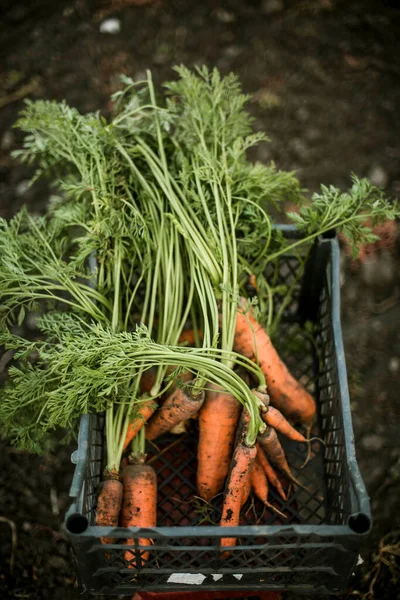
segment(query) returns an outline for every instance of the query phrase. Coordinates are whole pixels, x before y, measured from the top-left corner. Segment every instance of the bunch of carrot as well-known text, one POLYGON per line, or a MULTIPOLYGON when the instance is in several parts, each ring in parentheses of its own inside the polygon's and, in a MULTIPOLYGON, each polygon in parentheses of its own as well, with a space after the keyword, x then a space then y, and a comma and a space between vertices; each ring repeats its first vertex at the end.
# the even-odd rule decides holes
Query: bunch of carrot
MULTIPOLYGON (((240 512, 251 492, 267 506, 279 513, 268 501, 268 486, 273 485, 285 501, 286 495, 275 468, 296 484, 276 432, 278 432, 297 442, 307 442, 306 438, 290 424, 289 420, 299 423, 310 423, 315 416, 316 406, 313 397, 295 380, 279 357, 267 333, 242 302, 242 307, 238 306, 234 341, 235 351, 258 362, 264 374, 270 394, 254 389, 252 393, 259 399, 258 408, 265 427, 260 429, 255 443, 249 444, 247 438, 250 413, 234 396, 215 383, 208 384, 199 394, 193 394, 193 384, 175 388, 155 412, 152 400, 144 400, 139 406, 135 417, 130 421, 123 447, 127 450, 144 433, 146 440, 153 441, 188 419, 198 415, 199 442, 198 448, 197 493, 206 501, 210 501, 224 489, 224 496, 221 526, 235 526, 239 524, 240 512)), ((123 468, 121 484, 112 473, 99 494, 96 524, 100 525, 132 527, 156 527, 157 484, 156 475, 151 467, 145 464, 143 452, 136 455, 134 451, 130 456, 131 464, 123 468)), ((151 391, 156 371, 145 372, 141 380, 141 389, 145 392, 151 391)), ((222 538, 220 545, 224 548, 236 544, 234 539, 222 538)), ((186 342, 193 340, 193 331, 186 330, 180 339, 186 342)), ((131 565, 137 565, 130 550, 125 554, 131 565)), ((190 382, 191 375, 187 370, 182 377, 190 382)), ((146 562, 148 553, 142 552, 141 559, 146 562)), ((143 539, 138 542, 143 545, 149 540, 143 539)))
MULTIPOLYGON (((267 507, 269 483, 286 499, 277 471, 296 484, 277 433, 301 443, 308 440, 292 425, 312 423, 316 413, 315 400, 290 373, 270 341, 293 289, 278 287, 264 275, 268 264, 277 267, 279 257, 310 243, 319 235, 338 227, 358 243, 372 234, 365 224, 393 218, 399 213, 368 182, 355 179, 348 194, 328 187, 291 216, 305 236, 288 244, 273 226, 268 206, 289 199, 300 206, 304 197, 294 175, 247 161, 247 149, 266 138, 251 132, 251 119, 244 107, 247 101, 234 75, 222 78, 217 70, 199 69, 193 72, 179 66, 177 80, 165 84, 166 100, 159 104, 150 72, 144 82, 124 78, 125 87, 114 96, 115 110, 110 123, 98 115, 81 115, 63 103, 29 102, 18 124, 26 133, 25 148, 18 153, 23 160, 40 164, 36 176, 56 171, 61 194, 41 221, 22 212, 11 224, 0 223, 0 289, 6 326, 20 320, 39 301, 50 318, 42 320, 42 332, 51 343, 36 346, 40 364, 14 372, 14 389, 8 388, 8 402, 0 408, 9 433, 15 431, 18 417, 19 438, 30 442, 35 431, 68 425, 83 412, 104 410, 107 460, 97 506, 97 525, 148 528, 156 526, 157 476, 146 460, 145 444, 170 431, 178 432, 186 420, 198 417, 197 494, 207 502, 224 491, 221 527, 238 525, 241 509, 252 491, 267 507), (28 395, 23 410, 32 411, 30 418, 17 412, 21 394, 28 395), (248 290, 249 281, 257 293, 259 312, 248 290), (286 295, 278 310, 274 309, 275 293, 286 295), (79 335, 87 335, 92 347, 79 346, 79 335), (129 463, 120 469, 124 452, 129 454, 129 463)), ((20 357, 27 357, 33 346, 7 332, 4 338, 12 349, 23 347, 20 357)), ((125 556, 131 566, 136 566, 138 557, 129 538, 125 556)), ((236 540, 222 537, 223 555, 236 540)), ((142 549, 139 558, 146 563, 148 550, 142 549)), ((141 547, 151 543, 145 538, 139 538, 141 547)))

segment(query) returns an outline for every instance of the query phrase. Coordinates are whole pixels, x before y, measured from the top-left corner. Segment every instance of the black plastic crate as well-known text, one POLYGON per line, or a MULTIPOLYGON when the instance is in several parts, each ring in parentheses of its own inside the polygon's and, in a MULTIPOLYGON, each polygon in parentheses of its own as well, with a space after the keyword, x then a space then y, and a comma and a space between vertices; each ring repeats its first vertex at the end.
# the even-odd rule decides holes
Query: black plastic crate
MULTIPOLYGON (((196 497, 196 435, 188 434, 177 440, 176 436, 167 435, 148 447, 149 458, 159 456, 153 463, 158 479, 158 527, 151 529, 100 528, 95 526, 96 493, 104 465, 103 417, 98 415, 82 416, 77 450, 72 458, 76 468, 70 492, 73 502, 66 516, 66 528, 73 547, 81 582, 87 591, 98 594, 129 594, 142 589, 149 591, 208 590, 288 590, 299 593, 337 594, 344 589, 356 562, 361 541, 372 527, 369 500, 356 462, 340 318, 340 297, 339 246, 336 237, 317 240, 309 251, 303 276, 299 277, 300 258, 288 255, 282 258, 277 269, 273 268, 269 274, 274 285, 284 283, 294 288, 293 300, 284 308, 282 323, 276 341, 279 352, 291 371, 317 397, 318 421, 313 430, 325 443, 312 442, 312 459, 302 468, 307 452, 303 445, 282 440, 294 474, 308 489, 294 489, 284 503, 271 487, 270 501, 287 515, 287 520, 264 508, 261 503, 249 501, 242 511, 240 527, 220 529, 217 524, 221 513, 222 495, 207 505, 196 497), (237 536, 237 545, 226 560, 220 557, 220 538, 237 536), (147 563, 141 564, 138 538, 152 538, 147 563), (123 541, 129 538, 136 538, 130 566, 124 558, 127 547, 123 541), (101 545, 100 537, 114 537, 115 544, 101 545), (312 333, 303 325, 307 321, 314 323, 312 333)), ((294 227, 282 227, 286 237, 297 237, 294 227)))

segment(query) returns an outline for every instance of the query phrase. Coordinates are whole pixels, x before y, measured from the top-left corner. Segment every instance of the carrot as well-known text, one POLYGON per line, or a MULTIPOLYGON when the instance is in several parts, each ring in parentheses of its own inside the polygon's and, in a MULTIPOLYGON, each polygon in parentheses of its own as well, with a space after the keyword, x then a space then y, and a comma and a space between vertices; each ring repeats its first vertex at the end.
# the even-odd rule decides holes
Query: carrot
MULTIPOLYGON (((123 494, 123 487, 121 482, 117 473, 106 472, 104 475, 104 480, 101 484, 100 491, 97 501, 96 518, 96 525, 98 526, 117 527, 123 494)), ((115 542, 113 538, 101 538, 101 543, 108 544, 115 542)))
POLYGON ((251 483, 251 477, 249 477, 246 481, 243 487, 241 499, 241 508, 245 505, 250 495, 252 486, 251 483))
MULTIPOLYGON (((240 417, 239 422, 236 433, 234 446, 236 447, 239 443, 245 439, 250 421, 250 414, 247 408, 243 406, 240 417)), ((249 476, 244 483, 243 488, 241 499, 241 508, 245 505, 250 495, 251 491, 251 477, 249 476)))
MULTIPOLYGON (((239 422, 236 433, 234 446, 236 447, 239 443, 245 440, 247 434, 248 428, 250 421, 250 414, 247 408, 243 406, 240 417, 239 422)), ((241 498, 241 508, 245 505, 250 495, 251 491, 251 474, 253 467, 252 465, 249 476, 245 481, 243 487, 241 498)))
MULTIPOLYGON (((179 385, 180 382, 186 383, 192 380, 194 375, 190 372, 192 371, 184 370, 178 373, 172 383, 170 388, 170 391, 174 391, 179 385)), ((178 369, 174 366, 169 366, 166 371, 166 377, 170 377, 172 373, 178 369)))
MULTIPOLYGON (((261 413, 262 418, 266 424, 278 431, 290 439, 295 441, 302 442, 307 442, 306 438, 291 425, 282 414, 280 411, 272 406, 266 406, 266 410, 261 413)), ((256 390, 252 390, 253 394, 257 395, 262 401, 264 394, 262 394, 256 390)))
POLYGON ((258 456, 258 451, 251 475, 251 487, 256 497, 259 498, 264 505, 276 512, 283 517, 286 518, 284 514, 268 502, 268 494, 269 490, 268 481, 265 472, 261 463, 258 456))
MULTIPOLYGON (((234 453, 231 463, 231 467, 227 482, 220 526, 224 527, 231 526, 238 526, 241 506, 243 497, 243 489, 251 475, 251 469, 255 459, 257 451, 255 446, 251 447, 247 446, 242 440, 236 447, 234 453)), ((235 546, 236 542, 236 538, 221 538, 221 547, 235 546)), ((230 552, 224 552, 222 557, 227 557, 230 552)))
POLYGON ((263 468, 259 460, 257 452, 257 454, 251 475, 251 487, 254 493, 263 503, 267 500, 268 494, 268 482, 263 468))
POLYGON ((178 388, 173 393, 168 396, 163 405, 153 416, 146 427, 146 439, 153 440, 163 434, 170 430, 178 423, 188 418, 196 413, 202 406, 204 399, 204 392, 200 392, 198 395, 194 396, 190 390, 178 388))
POLYGON ((257 440, 260 445, 274 464, 286 475, 290 478, 293 477, 284 452, 275 430, 271 427, 268 427, 264 433, 258 436, 257 440))
POLYGON ((149 393, 153 386, 154 385, 157 373, 157 367, 151 367, 142 373, 139 386, 140 386, 140 390, 142 394, 149 393))
MULTIPOLYGON (((190 346, 195 346, 196 342, 195 330, 193 329, 183 330, 179 338, 179 342, 180 344, 185 343, 190 346)), ((197 334, 200 341, 202 340, 203 336, 203 332, 199 329, 198 331, 197 329, 197 334)))
POLYGON ((197 489, 199 496, 208 501, 222 490, 228 473, 234 442, 236 428, 241 410, 241 403, 232 395, 224 392, 221 387, 215 384, 210 384, 209 389, 206 394, 204 403, 199 414, 199 431, 197 481, 197 489))
POLYGON ((242 439, 243 439, 247 433, 249 422, 250 424, 250 414, 248 410, 244 405, 241 411, 237 434, 235 446, 242 439))
POLYGON ((251 274, 249 277, 249 282, 250 286, 254 288, 254 290, 258 292, 258 287, 257 283, 256 276, 255 274, 251 274))
POLYGON ((275 487, 281 498, 285 501, 287 500, 286 494, 280 481, 273 468, 269 462, 261 446, 257 442, 257 458, 263 468, 267 478, 271 484, 275 487))
MULTIPOLYGON (((157 479, 154 470, 151 466, 138 463, 139 464, 132 464, 124 468, 122 473, 123 491, 123 497, 120 522, 122 527, 131 527, 150 528, 156 526, 157 479)), ((136 552, 134 548, 125 551, 124 556, 125 560, 129 563, 129 568, 133 568, 137 567, 136 552)), ((149 552, 140 550, 140 564, 143 566, 149 558, 149 552)), ((139 538, 138 542, 140 546, 147 546, 152 544, 151 540, 147 538, 139 538)), ((127 539, 126 544, 131 545, 135 544, 135 539, 127 539)))
POLYGON ((286 436, 287 437, 292 440, 300 442, 307 442, 306 438, 291 425, 282 414, 280 411, 272 406, 270 406, 267 411, 262 414, 262 417, 265 423, 286 436))
POLYGON ((183 385, 188 383, 193 380, 193 373, 191 373, 191 371, 186 370, 181 372, 176 377, 172 383, 170 388, 169 389, 169 394, 170 394, 177 389, 183 385))
MULTIPOLYGON (((187 370, 186 370, 179 373, 169 389, 169 395, 174 392, 179 388, 193 380, 193 373, 187 370)), ((186 419, 179 422, 172 427, 170 431, 175 435, 179 435, 186 432, 190 419, 186 419)), ((192 414, 190 418, 196 418, 196 414, 192 414)), ((164 402, 164 398, 160 404, 161 406, 164 402)))
POLYGON ((293 475, 289 466, 284 452, 275 430, 270 426, 264 433, 259 435, 257 439, 260 445, 274 464, 283 472, 288 479, 303 489, 307 489, 304 485, 299 482, 293 475))
POLYGON ((296 422, 310 422, 316 414, 316 407, 314 399, 305 389, 290 373, 273 346, 267 333, 254 317, 250 309, 245 313, 246 301, 242 298, 238 306, 234 344, 234 350, 250 358, 256 357, 265 377, 273 403, 284 415, 296 422))
POLYGON ((155 406, 154 400, 148 399, 142 402, 137 406, 137 410, 135 414, 128 427, 123 448, 124 452, 127 449, 135 435, 136 435, 151 416, 155 410, 155 406))

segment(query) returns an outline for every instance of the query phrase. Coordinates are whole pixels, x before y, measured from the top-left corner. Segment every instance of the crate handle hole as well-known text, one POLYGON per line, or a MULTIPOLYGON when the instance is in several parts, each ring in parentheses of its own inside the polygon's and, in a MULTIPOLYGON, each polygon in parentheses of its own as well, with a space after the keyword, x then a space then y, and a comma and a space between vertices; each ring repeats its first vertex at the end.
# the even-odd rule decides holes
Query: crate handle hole
POLYGON ((336 231, 335 229, 331 229, 325 232, 321 235, 322 239, 326 240, 333 239, 336 237, 336 231))
POLYGON ((66 522, 66 526, 69 532, 73 534, 80 534, 84 532, 87 528, 89 523, 87 518, 83 515, 78 513, 74 513, 68 517, 66 522))
POLYGON ((357 513, 349 516, 348 524, 352 531, 358 534, 364 534, 370 531, 371 525, 371 520, 369 516, 363 513, 357 513))

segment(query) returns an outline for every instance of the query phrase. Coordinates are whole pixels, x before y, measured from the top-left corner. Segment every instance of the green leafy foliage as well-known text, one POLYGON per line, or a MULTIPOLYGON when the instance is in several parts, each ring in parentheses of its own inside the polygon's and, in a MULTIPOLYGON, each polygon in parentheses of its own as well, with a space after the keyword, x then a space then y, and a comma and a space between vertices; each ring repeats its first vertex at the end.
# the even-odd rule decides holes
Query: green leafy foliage
POLYGON ((271 334, 276 333, 279 320, 289 302, 297 281, 285 287, 276 283, 277 259, 284 253, 300 254, 318 235, 336 228, 351 241, 355 253, 361 243, 375 241, 374 225, 399 215, 397 204, 387 201, 380 190, 355 177, 348 193, 324 185, 308 204, 294 174, 278 170, 274 164, 250 163, 248 153, 255 145, 269 141, 264 135, 252 132, 252 119, 245 108, 249 97, 243 93, 237 77, 203 67, 190 71, 182 66, 176 68, 177 79, 164 84, 164 94, 157 95, 149 72, 141 83, 123 75, 123 88, 113 96, 114 112, 109 122, 97 112, 83 115, 63 102, 28 101, 16 126, 25 133, 23 147, 14 154, 22 161, 36 166, 35 178, 48 176, 57 190, 44 217, 33 217, 24 208, 9 222, 0 219, 0 343, 14 351, 14 363, 9 370, 9 380, 0 393, 0 420, 2 431, 21 447, 39 451, 47 447, 48 433, 62 426, 73 430, 81 413, 106 411, 108 466, 118 467, 124 429, 140 398, 139 381, 142 371, 154 365, 158 371, 152 392, 156 398, 172 380, 165 375, 171 366, 175 378, 181 369, 190 369, 200 383, 215 381, 236 395, 252 413, 251 439, 255 439, 260 423, 253 396, 231 368, 237 363, 249 369, 263 383, 262 373, 255 364, 232 354, 237 305, 240 296, 245 296, 271 334), (287 241, 275 227, 273 215, 286 200, 300 209, 288 215, 304 235, 302 240, 287 241), (29 310, 40 312, 38 340, 32 342, 14 335, 11 327, 23 324, 29 310), (188 321, 203 332, 202 349, 177 346, 180 334, 188 321), (249 300, 248 277, 255 276, 257 297, 249 300), (268 279, 265 274, 267 264, 276 272, 268 279))
POLYGON ((372 243, 379 238, 372 231, 376 225, 385 221, 395 219, 399 214, 397 202, 391 202, 384 197, 383 191, 374 186, 366 179, 359 179, 353 175, 353 184, 348 192, 342 192, 333 186, 321 186, 321 193, 314 194, 310 204, 305 204, 301 206, 298 213, 292 212, 287 214, 298 228, 309 236, 316 232, 321 233, 335 229, 343 234, 353 247, 353 255, 357 255, 360 244, 372 243))
MULTIPOLYGON (((95 322, 87 323, 82 319, 70 313, 54 313, 41 317, 38 322, 39 331, 45 336, 42 341, 30 342, 5 330, 0 335, 0 343, 8 349, 13 349, 19 365, 9 368, 10 381, 0 392, 0 418, 3 430, 19 446, 40 452, 40 441, 46 438, 46 434, 56 428, 75 428, 80 415, 90 412, 102 412, 113 406, 118 407, 131 401, 131 409, 138 400, 134 392, 135 374, 142 369, 163 364, 180 369, 189 369, 196 373, 199 361, 203 361, 209 381, 219 380, 218 366, 214 359, 221 357, 219 352, 190 348, 159 345, 152 341, 145 326, 138 326, 135 331, 115 333, 108 327, 95 322)), ((232 385, 243 390, 243 383, 238 376, 226 369, 225 373, 227 390, 232 385)))

